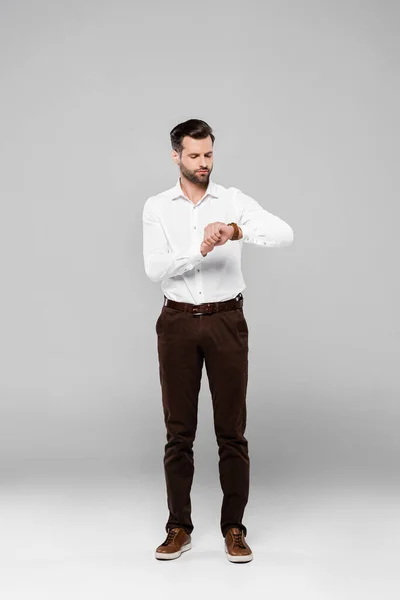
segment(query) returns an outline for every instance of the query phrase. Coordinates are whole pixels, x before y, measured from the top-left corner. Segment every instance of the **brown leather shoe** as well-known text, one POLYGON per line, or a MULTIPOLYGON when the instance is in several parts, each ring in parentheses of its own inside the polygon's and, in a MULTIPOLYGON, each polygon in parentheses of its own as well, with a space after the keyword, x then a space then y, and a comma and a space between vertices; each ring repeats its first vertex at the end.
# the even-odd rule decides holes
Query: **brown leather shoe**
POLYGON ((164 542, 156 548, 155 556, 157 559, 164 560, 176 559, 184 552, 191 549, 191 537, 182 527, 175 527, 170 529, 164 542))
POLYGON ((252 561, 253 557, 251 549, 245 540, 244 533, 242 529, 235 527, 229 529, 225 537, 225 552, 227 553, 227 557, 229 561, 237 563, 241 562, 247 562, 252 561))

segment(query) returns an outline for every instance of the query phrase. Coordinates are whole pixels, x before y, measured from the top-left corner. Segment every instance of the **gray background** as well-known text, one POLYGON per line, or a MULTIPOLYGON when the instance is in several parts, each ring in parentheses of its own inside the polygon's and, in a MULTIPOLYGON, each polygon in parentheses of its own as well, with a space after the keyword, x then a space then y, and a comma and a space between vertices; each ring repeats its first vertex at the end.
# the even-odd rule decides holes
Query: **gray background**
MULTIPOLYGON (((387 489, 391 499, 398 481, 399 318, 398 238, 399 224, 399 8, 396 2, 349 1, 164 3, 84 2, 1 2, 1 6, 0 219, 1 292, 0 331, 0 467, 3 492, 15 506, 12 484, 61 477, 118 476, 153 484, 162 504, 147 516, 157 522, 154 541, 160 544, 166 515, 162 463, 165 434, 161 407, 155 325, 163 301, 160 286, 147 280, 143 266, 141 213, 146 198, 174 185, 179 173, 171 158, 169 131, 179 122, 191 118, 205 119, 216 133, 213 179, 222 185, 238 187, 293 226, 295 240, 291 247, 271 250, 244 244, 242 266, 246 283, 244 311, 249 325, 248 437, 253 490, 314 482, 318 490, 336 480, 345 489, 366 485, 371 490, 387 489)), ((207 503, 207 490, 218 484, 217 453, 207 378, 204 370, 199 407, 199 426, 195 444, 196 486, 206 485, 198 503, 207 503)), ((218 536, 218 502, 212 513, 218 536)), ((266 497, 258 496, 260 511, 266 497)))

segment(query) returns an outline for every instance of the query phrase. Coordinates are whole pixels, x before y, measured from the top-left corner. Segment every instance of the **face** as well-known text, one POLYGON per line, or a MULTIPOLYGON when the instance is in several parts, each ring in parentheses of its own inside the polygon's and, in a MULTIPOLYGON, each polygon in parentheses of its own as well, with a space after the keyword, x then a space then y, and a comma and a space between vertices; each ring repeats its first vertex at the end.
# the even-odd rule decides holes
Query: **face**
POLYGON ((194 183, 199 184, 208 184, 209 179, 213 168, 213 146, 211 136, 203 139, 194 139, 189 136, 185 136, 182 141, 183 148, 181 156, 173 150, 173 158, 179 166, 182 175, 194 183), (202 168, 207 171, 202 173, 202 168))

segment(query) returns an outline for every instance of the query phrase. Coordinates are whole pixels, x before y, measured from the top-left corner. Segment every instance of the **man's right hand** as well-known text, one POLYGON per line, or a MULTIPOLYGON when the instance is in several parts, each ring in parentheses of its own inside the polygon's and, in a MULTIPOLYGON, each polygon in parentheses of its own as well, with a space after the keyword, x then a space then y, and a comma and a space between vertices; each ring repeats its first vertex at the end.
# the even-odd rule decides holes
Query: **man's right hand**
MULTIPOLYGON (((203 241, 201 244, 200 251, 203 256, 205 256, 214 249, 215 245, 215 243, 207 243, 203 241)), ((221 236, 216 236, 218 235, 214 236, 219 239, 220 239, 221 236)))
POLYGON ((202 242, 200 247, 200 251, 203 256, 205 256, 214 248, 212 248, 208 245, 203 242, 202 242))

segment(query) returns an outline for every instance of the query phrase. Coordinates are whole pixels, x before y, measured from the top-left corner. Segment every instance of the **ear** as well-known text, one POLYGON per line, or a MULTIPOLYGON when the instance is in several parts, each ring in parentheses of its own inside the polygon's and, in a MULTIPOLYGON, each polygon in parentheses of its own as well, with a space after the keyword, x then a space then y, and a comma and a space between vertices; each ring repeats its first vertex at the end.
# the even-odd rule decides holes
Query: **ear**
POLYGON ((177 151, 173 150, 172 151, 172 158, 175 163, 179 165, 180 161, 179 154, 177 151))

